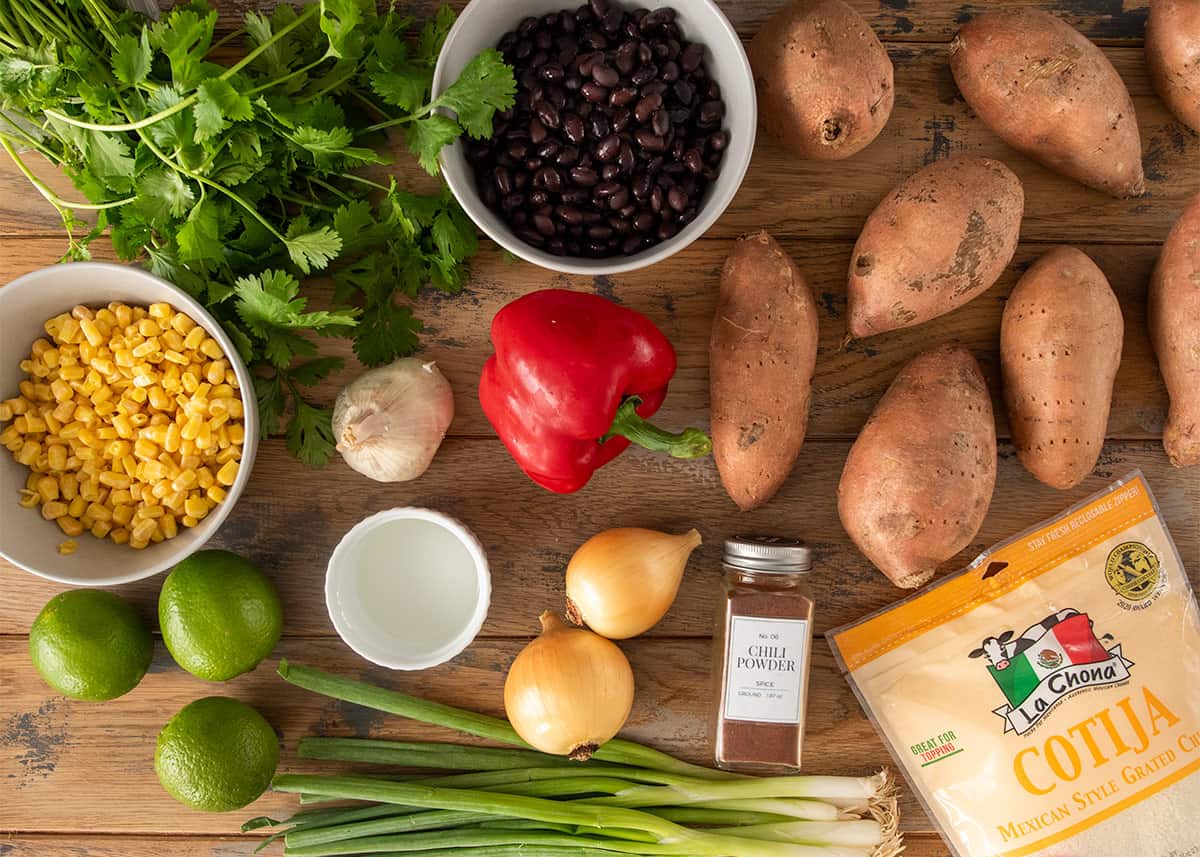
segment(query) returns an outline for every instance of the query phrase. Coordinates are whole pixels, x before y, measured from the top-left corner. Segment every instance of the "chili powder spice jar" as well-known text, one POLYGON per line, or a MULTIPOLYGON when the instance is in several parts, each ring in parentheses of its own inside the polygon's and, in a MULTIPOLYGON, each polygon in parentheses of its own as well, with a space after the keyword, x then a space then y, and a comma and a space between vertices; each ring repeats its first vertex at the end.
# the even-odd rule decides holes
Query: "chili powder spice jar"
POLYGON ((713 682, 714 686, 715 762, 719 768, 754 773, 790 773, 800 768, 807 696, 814 602, 806 580, 811 567, 811 550, 800 541, 773 537, 741 536, 725 541, 721 603, 714 636, 713 682))

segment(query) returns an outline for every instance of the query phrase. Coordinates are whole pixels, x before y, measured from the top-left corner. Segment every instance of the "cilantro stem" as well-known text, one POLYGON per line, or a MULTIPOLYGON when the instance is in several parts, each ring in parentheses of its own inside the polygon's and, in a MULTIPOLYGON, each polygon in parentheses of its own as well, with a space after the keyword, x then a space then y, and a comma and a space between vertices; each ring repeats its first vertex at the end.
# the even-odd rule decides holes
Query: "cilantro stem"
POLYGON ((316 60, 301 67, 279 78, 271 80, 264 84, 246 91, 245 95, 252 96, 268 89, 275 87, 309 71, 326 61, 329 56, 322 56, 316 60))
POLYGON ((354 202, 354 198, 329 183, 324 181, 315 175, 312 175, 307 178, 312 183, 318 185, 346 202, 354 202))
POLYGON ((354 181, 385 192, 391 191, 390 187, 358 175, 350 173, 339 173, 338 176, 345 179, 354 181))
POLYGON ((6 133, 0 133, 0 145, 7 153, 19 170, 36 190, 53 206, 61 213, 66 209, 98 211, 116 208, 134 201, 136 196, 106 203, 77 203, 69 201, 63 199, 32 173, 11 144, 12 139, 6 133))
POLYGON ((237 29, 212 43, 209 47, 206 57, 229 42, 247 33, 244 29, 237 29))
MULTIPOLYGON (((193 93, 172 106, 152 115, 133 122, 117 124, 98 124, 84 121, 48 108, 43 111, 46 115, 80 128, 101 132, 123 132, 138 131, 193 106, 198 98, 198 93, 193 93)), ((288 33, 300 26, 320 10, 320 4, 310 6, 293 21, 281 29, 249 53, 240 61, 218 76, 217 79, 227 80, 246 67, 288 33)))

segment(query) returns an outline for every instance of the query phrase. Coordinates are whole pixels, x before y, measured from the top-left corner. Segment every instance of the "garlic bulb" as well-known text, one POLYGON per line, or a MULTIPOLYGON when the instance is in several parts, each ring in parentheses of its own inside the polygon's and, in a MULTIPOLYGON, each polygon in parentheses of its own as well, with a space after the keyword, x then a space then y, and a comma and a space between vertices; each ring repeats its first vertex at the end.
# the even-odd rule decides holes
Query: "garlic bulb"
POLYGON ((449 384, 434 363, 412 358, 401 358, 386 366, 367 371, 341 391, 335 405, 332 422, 337 449, 351 468, 377 481, 396 482, 413 480, 425 472, 438 449, 454 415, 453 395, 449 384))

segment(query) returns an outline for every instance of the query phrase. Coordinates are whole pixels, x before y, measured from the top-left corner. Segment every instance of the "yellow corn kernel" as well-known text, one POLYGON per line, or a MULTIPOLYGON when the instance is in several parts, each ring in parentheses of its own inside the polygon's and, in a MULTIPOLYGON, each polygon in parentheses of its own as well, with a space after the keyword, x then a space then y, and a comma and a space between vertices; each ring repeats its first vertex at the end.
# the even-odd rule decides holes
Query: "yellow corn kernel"
POLYGON ((89 504, 83 497, 78 495, 69 501, 68 506, 68 515, 75 517, 79 517, 84 514, 89 504))
POLYGON ((116 429, 110 426, 101 426, 95 430, 96 436, 103 441, 117 440, 118 436, 116 429))
MULTIPOLYGON (((135 358, 144 358, 159 350, 161 346, 156 336, 147 339, 132 349, 132 353, 135 358)), ((139 367, 135 366, 135 372, 139 367)))
POLYGON ((0 402, 0 422, 6 422, 12 420, 14 417, 14 413, 10 401, 0 402))
POLYGON ((201 466, 196 470, 197 486, 201 489, 206 489, 215 483, 215 475, 208 466, 201 466))
POLYGON ((197 327, 195 323, 186 313, 178 312, 171 318, 170 326, 180 334, 185 336, 197 327))
POLYGON ((199 386, 200 382, 200 378, 196 371, 190 367, 181 373, 181 382, 184 392, 190 395, 194 393, 199 386))
POLYGON ((223 383, 228 364, 224 359, 217 359, 210 363, 206 366, 205 378, 210 384, 215 385, 223 383))
POLYGON ((21 361, 21 366, 28 364, 27 372, 32 375, 39 378, 45 378, 49 376, 51 370, 40 358, 28 361, 21 361))
POLYGON ((231 460, 224 463, 218 471, 216 475, 217 480, 221 485, 228 486, 232 486, 236 480, 239 468, 239 463, 235 460, 231 460))
POLYGON ((18 504, 25 508, 32 508, 37 506, 41 501, 40 495, 36 491, 28 489, 20 489, 18 504))
POLYGON ((147 309, 148 314, 151 318, 158 319, 169 319, 173 311, 169 303, 163 302, 158 302, 149 305, 147 309))
POLYGON ((142 404, 146 403, 148 396, 147 390, 145 388, 134 386, 127 391, 126 396, 134 401, 135 403, 142 404))
POLYGON ((174 491, 186 491, 196 484, 197 480, 197 473, 193 470, 184 469, 172 482, 172 487, 174 491))
POLYGON ((107 506, 97 503, 93 503, 87 506, 86 514, 96 521, 111 521, 113 516, 113 511, 107 506))
POLYGON ((66 447, 59 444, 54 444, 48 448, 47 454, 48 458, 48 466, 50 470, 60 473, 66 469, 68 456, 66 447))
POLYGON ((92 478, 80 481, 79 486, 79 496, 85 500, 90 501, 98 499, 99 495, 99 481, 92 478))
POLYGON ((183 514, 184 510, 184 503, 187 498, 187 493, 183 491, 176 491, 161 499, 164 506, 179 514, 183 514))
POLYGON ((183 409, 184 415, 190 419, 198 417, 202 419, 208 412, 208 400, 200 397, 198 392, 189 399, 183 409))
POLYGON ((147 338, 156 337, 162 332, 158 323, 152 318, 146 318, 141 320, 137 324, 137 329, 138 333, 147 338))
POLYGON ((90 395, 90 399, 93 405, 98 405, 112 400, 114 393, 113 388, 106 384, 100 387, 90 395))
POLYGON ((45 421, 37 414, 30 412, 24 415, 25 425, 25 433, 38 433, 45 432, 47 428, 45 421))
POLYGON ((196 449, 203 451, 212 448, 215 444, 211 426, 207 423, 203 423, 195 440, 196 449))
POLYGON ((160 448, 150 440, 140 439, 134 443, 133 454, 140 459, 148 459, 155 460, 160 453, 160 448))
POLYGON ((175 538, 178 533, 177 523, 174 515, 169 513, 165 513, 157 522, 158 532, 166 539, 170 539, 175 538))
POLYGON ((236 446, 232 446, 221 450, 216 457, 216 463, 223 465, 231 461, 236 461, 240 460, 241 454, 240 448, 236 446))
POLYGON ((201 519, 206 516, 210 508, 210 505, 207 499, 202 497, 189 497, 184 504, 184 509, 187 515, 197 519, 201 519))
POLYGON ((74 396, 74 392, 68 382, 56 378, 51 382, 50 387, 52 395, 55 401, 59 403, 71 400, 74 396))
POLYGON ((112 519, 114 523, 122 526, 126 526, 132 521, 134 513, 134 507, 130 505, 117 505, 112 508, 112 519))
POLYGON ((76 408, 73 416, 75 420, 90 426, 90 425, 98 420, 98 415, 95 409, 85 404, 79 404, 76 408))
POLYGON ((163 426, 164 428, 171 423, 170 418, 164 412, 156 412, 150 416, 149 424, 155 426, 163 426))
POLYGON ((190 443, 185 441, 183 446, 181 446, 180 457, 178 462, 180 470, 197 470, 201 464, 201 460, 194 450, 190 451, 186 449, 186 444, 190 443))
POLYGON ((112 375, 116 370, 115 365, 111 359, 104 357, 96 357, 90 361, 91 368, 105 376, 112 375))
MULTIPOLYGON (((78 478, 74 472, 61 472, 58 477, 60 492, 63 498, 69 501, 74 499, 78 494, 78 478)), ((54 468, 57 470, 62 470, 65 468, 54 468)))
MULTIPOLYGON (((156 409, 163 410, 169 409, 172 403, 165 391, 163 387, 156 385, 146 388, 147 398, 150 405, 156 409)), ((163 382, 166 380, 164 375, 163 382)))
POLYGON ((85 318, 80 321, 80 329, 89 344, 93 346, 98 346, 104 342, 105 337, 94 321, 90 318, 85 318))
POLYGON ((157 461, 144 461, 141 465, 141 469, 140 474, 143 481, 148 482, 156 482, 164 478, 165 472, 162 464, 157 461))
POLYGON ((127 415, 123 414, 118 414, 113 418, 112 423, 118 434, 122 438, 132 438, 136 432, 127 415))
POLYGON ((165 360, 171 363, 181 365, 190 365, 190 359, 177 350, 172 349, 168 349, 163 352, 163 356, 165 360))
POLYGON ((113 358, 116 365, 119 369, 132 367, 137 362, 132 353, 131 349, 127 348, 120 349, 114 349, 113 358))
POLYGON ((203 423, 203 419, 198 414, 190 418, 181 430, 181 436, 183 440, 194 440, 198 434, 203 423))
POLYGON ((47 520, 53 520, 68 514, 68 504, 61 501, 56 500, 49 502, 43 502, 41 510, 42 517, 47 520))
POLYGON ((63 533, 71 537, 79 536, 83 533, 84 529, 81 521, 77 518, 65 515, 55 519, 63 533))
POLYGON ((132 309, 127 305, 118 303, 110 306, 115 316, 117 323, 123 327, 128 326, 133 320, 133 314, 132 309))
POLYGON ((121 463, 127 475, 133 476, 136 472, 137 466, 137 461, 133 455, 126 454, 121 458, 121 463))
POLYGON ((203 354, 215 360, 223 358, 224 355, 219 343, 215 339, 207 338, 199 345, 198 350, 203 354))
POLYGON ((119 527, 109 532, 109 537, 115 544, 127 544, 129 540, 129 531, 123 527, 119 527))
POLYGON ((183 525, 190 528, 195 526, 199 523, 198 519, 192 516, 185 515, 179 520, 183 525))
POLYGON ((214 504, 222 502, 227 495, 226 490, 220 486, 214 484, 209 487, 206 492, 206 497, 214 504))
POLYGON ((107 501, 110 506, 125 505, 129 505, 134 503, 132 491, 132 487, 138 487, 140 492, 140 486, 131 486, 131 490, 121 489, 113 489, 110 493, 107 501))
POLYGON ((91 534, 95 537, 101 539, 105 538, 111 530, 113 525, 111 521, 96 520, 90 529, 91 534))
POLYGON ((148 414, 141 412, 129 414, 130 421, 138 430, 148 424, 151 418, 148 414))
POLYGON ((15 453, 14 457, 18 463, 29 466, 34 463, 41 452, 41 444, 35 441, 25 441, 18 451, 15 453))
POLYGON ((85 341, 79 344, 78 349, 79 359, 85 364, 90 364, 93 359, 98 356, 98 348, 90 343, 85 341))
POLYGON ((149 540, 143 541, 135 539, 131 537, 128 542, 129 547, 136 550, 142 550, 149 546, 149 540))
POLYGON ((83 305, 75 305, 71 311, 71 316, 78 320, 89 319, 94 319, 95 315, 91 309, 83 305))
POLYGON ((164 514, 164 510, 161 505, 143 504, 138 507, 135 512, 135 519, 139 518, 143 519, 150 518, 156 518, 160 517, 164 514))
POLYGON ((60 496, 60 488, 57 479, 49 475, 37 478, 36 489, 44 502, 57 501, 60 496))
POLYGON ((57 550, 60 555, 70 555, 76 552, 78 545, 74 540, 66 540, 57 545, 57 550))
POLYGON ((184 344, 187 349, 191 350, 198 349, 202 343, 206 341, 207 335, 204 329, 198 325, 194 325, 185 335, 184 344))
POLYGON ((102 485, 114 488, 128 489, 131 484, 131 479, 128 475, 107 471, 100 473, 99 480, 102 485))

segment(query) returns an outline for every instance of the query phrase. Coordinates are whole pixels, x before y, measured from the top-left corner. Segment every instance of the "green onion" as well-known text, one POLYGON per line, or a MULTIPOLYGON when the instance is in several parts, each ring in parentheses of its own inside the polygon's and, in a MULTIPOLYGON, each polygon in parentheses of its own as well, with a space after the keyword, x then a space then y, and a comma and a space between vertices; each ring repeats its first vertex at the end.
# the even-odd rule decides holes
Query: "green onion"
POLYGON ((582 764, 565 757, 544 754, 537 751, 511 748, 490 748, 456 744, 428 742, 405 742, 351 738, 310 737, 301 739, 297 748, 301 759, 361 762, 419 768, 435 768, 444 770, 493 771, 517 769, 578 766, 582 764))

